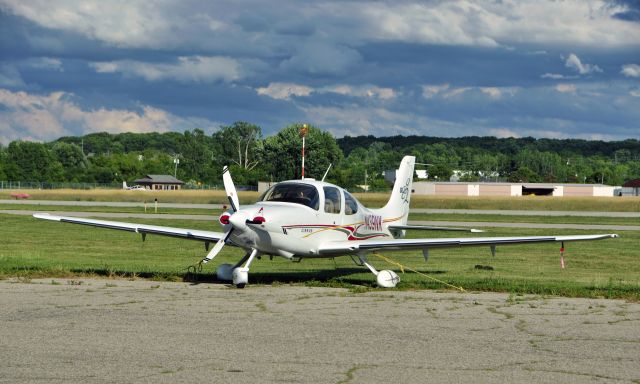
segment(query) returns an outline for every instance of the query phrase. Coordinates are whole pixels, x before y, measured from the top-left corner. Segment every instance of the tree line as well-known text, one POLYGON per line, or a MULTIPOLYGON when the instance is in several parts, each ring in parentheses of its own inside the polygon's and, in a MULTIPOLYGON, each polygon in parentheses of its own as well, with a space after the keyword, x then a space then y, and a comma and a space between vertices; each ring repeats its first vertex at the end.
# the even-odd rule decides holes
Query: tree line
MULTIPOLYGON (((185 132, 147 133, 95 133, 77 137, 62 137, 50 143, 15 141, 0 147, 0 180, 13 181, 112 183, 130 182, 147 174, 174 174, 174 159, 179 159, 176 176, 190 185, 221 184, 221 166, 229 165, 236 183, 240 185, 254 185, 259 181, 276 181, 298 178, 301 172, 301 151, 300 124, 289 125, 274 135, 263 137, 260 126, 246 122, 236 122, 209 135, 200 129, 185 132)), ((383 137, 365 136, 336 138, 315 126, 309 126, 306 142, 305 175, 319 179, 332 164, 327 180, 352 189, 366 184, 375 189, 389 187, 382 174, 395 168, 405 154, 415 155, 430 180, 448 180, 455 173, 461 181, 490 181, 621 184, 630 179, 640 178, 640 141, 632 139, 621 141, 594 141, 570 139, 553 139, 474 137, 446 138, 419 136, 401 136, 383 137)))

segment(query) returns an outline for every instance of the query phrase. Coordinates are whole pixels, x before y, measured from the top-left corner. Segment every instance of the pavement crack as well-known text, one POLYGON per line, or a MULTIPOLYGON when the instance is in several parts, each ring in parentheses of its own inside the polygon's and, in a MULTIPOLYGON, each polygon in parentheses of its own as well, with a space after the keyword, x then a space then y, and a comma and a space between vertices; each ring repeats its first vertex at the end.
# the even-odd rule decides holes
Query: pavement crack
POLYGON ((354 378, 354 376, 355 372, 364 367, 357 365, 355 365, 348 369, 346 372, 342 373, 346 376, 346 378, 335 383, 337 384, 343 384, 350 383, 354 378))

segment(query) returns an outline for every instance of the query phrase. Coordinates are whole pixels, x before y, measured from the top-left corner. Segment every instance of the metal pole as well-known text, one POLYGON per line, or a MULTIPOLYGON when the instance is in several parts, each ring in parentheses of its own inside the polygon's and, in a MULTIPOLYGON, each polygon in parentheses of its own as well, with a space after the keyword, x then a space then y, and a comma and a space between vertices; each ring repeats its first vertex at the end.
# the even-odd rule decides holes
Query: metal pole
POLYGON ((303 136, 302 139, 302 179, 304 179, 305 160, 305 136, 303 136))

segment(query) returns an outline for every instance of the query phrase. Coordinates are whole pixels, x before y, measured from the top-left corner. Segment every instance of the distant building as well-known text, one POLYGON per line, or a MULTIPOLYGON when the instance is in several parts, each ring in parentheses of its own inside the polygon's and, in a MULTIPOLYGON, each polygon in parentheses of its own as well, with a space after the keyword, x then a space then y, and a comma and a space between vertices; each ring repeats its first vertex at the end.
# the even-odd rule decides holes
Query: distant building
POLYGON ((181 189, 184 182, 179 180, 172 176, 168 175, 146 175, 146 177, 139 179, 135 180, 136 184, 143 186, 148 189, 155 190, 177 190, 181 189))
POLYGON ((414 194, 444 196, 521 196, 525 195, 548 196, 564 196, 568 197, 591 196, 614 196, 615 187, 601 184, 562 184, 540 183, 501 183, 479 182, 413 182, 414 194))
POLYGON ((623 184, 620 192, 622 196, 640 196, 640 179, 636 179, 628 181, 627 182, 623 184))
MULTIPOLYGON (((388 183, 392 184, 395 182, 396 174, 398 170, 397 169, 393 169, 391 170, 387 170, 382 172, 382 174, 384 178, 388 183)), ((417 179, 427 179, 428 177, 428 171, 426 170, 415 170, 415 175, 417 179)))
POLYGON ((268 190, 272 185, 276 184, 276 182, 268 181, 259 181, 258 184, 258 193, 261 194, 268 190))

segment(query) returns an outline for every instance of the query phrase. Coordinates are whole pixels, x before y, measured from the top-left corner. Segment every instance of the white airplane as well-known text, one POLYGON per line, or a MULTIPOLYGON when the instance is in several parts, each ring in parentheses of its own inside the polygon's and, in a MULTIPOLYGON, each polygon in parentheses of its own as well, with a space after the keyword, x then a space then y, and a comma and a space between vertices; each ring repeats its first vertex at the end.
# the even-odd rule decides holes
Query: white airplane
POLYGON ((144 187, 139 185, 132 186, 128 186, 126 182, 127 181, 123 181, 123 190, 128 190, 141 191, 145 191, 148 190, 144 187))
POLYGON ((378 270, 367 261, 367 253, 384 250, 422 250, 426 261, 431 248, 489 245, 494 255, 496 245, 553 242, 564 242, 616 238, 616 234, 557 236, 435 238, 403 239, 407 229, 438 230, 463 230, 458 228, 431 227, 407 225, 415 160, 414 156, 405 156, 400 165, 389 201, 385 206, 379 209, 367 209, 347 191, 333 184, 311 179, 291 180, 277 183, 265 192, 255 204, 241 207, 228 167, 223 167, 223 181, 231 208, 220 216, 219 220, 225 232, 215 232, 139 224, 59 216, 37 213, 35 218, 141 233, 143 241, 148 233, 202 241, 208 249, 210 243, 216 243, 201 263, 206 263, 215 258, 226 244, 243 248, 247 253, 235 265, 223 264, 217 267, 217 279, 229 281, 241 289, 247 284, 249 268, 256 257, 263 255, 279 256, 291 260, 298 260, 306 258, 332 258, 338 256, 354 256, 375 275, 379 286, 389 288, 395 287, 400 280, 399 276, 391 270, 378 270))

